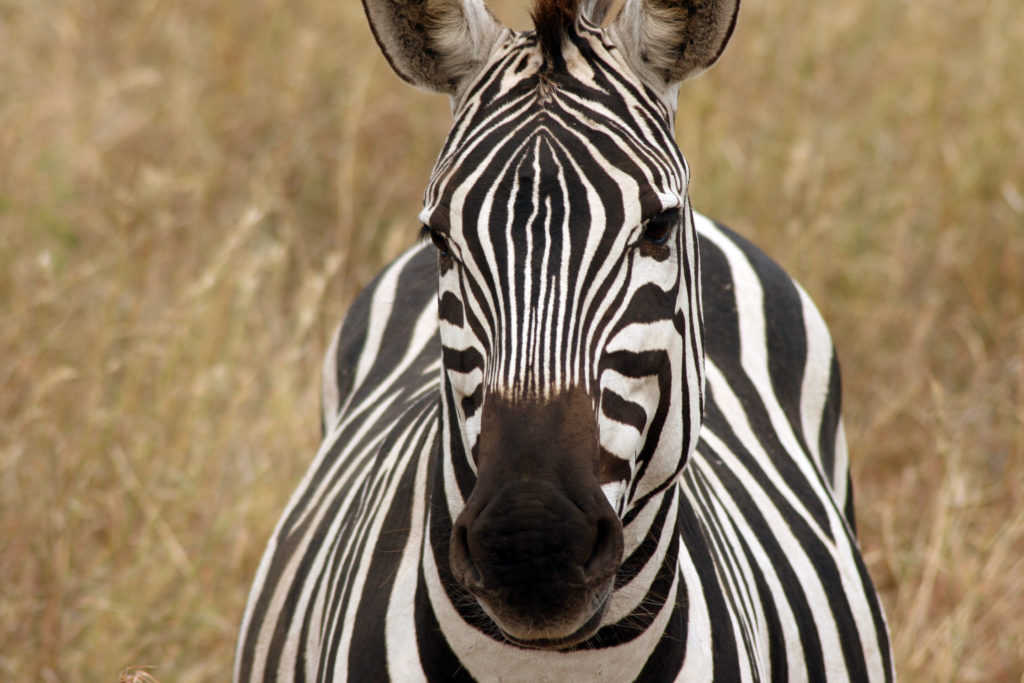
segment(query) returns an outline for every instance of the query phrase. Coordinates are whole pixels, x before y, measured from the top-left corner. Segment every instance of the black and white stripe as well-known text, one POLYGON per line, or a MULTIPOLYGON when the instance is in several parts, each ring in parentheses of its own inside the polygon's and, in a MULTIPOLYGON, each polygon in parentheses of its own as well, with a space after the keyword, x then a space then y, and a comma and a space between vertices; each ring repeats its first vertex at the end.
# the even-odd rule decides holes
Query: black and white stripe
MULTIPOLYGON (((422 219, 436 248, 422 241, 395 261, 359 296, 333 340, 324 365, 323 444, 270 540, 246 610, 236 660, 236 680, 892 680, 893 668, 884 615, 857 547, 841 417, 838 366, 826 326, 805 292, 753 245, 689 209, 687 167, 673 140, 674 88, 659 93, 608 31, 580 18, 565 36, 559 69, 534 33, 504 35, 466 84, 454 91, 455 122, 426 191, 422 219), (469 590, 453 564, 461 528, 496 428, 529 431, 531 422, 506 422, 517 409, 536 420, 550 404, 571 416, 581 400, 593 418, 594 478, 621 527, 621 560, 605 593, 588 594, 599 621, 578 640, 557 641, 576 626, 524 626, 469 590)), ((386 34, 376 25, 378 39, 394 63, 386 34)))

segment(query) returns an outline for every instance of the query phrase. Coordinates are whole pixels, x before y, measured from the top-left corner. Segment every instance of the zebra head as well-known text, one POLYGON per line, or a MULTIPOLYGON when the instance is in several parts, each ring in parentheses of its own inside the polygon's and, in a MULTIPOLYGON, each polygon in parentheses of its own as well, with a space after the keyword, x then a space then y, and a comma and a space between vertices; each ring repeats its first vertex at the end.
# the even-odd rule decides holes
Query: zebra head
POLYGON ((528 647, 567 648, 593 635, 602 624, 624 555, 637 547, 648 531, 636 522, 646 504, 674 484, 697 440, 703 403, 703 346, 696 238, 687 196, 688 168, 672 137, 678 83, 710 66, 723 50, 734 25, 738 0, 629 0, 607 29, 600 26, 609 3, 595 0, 577 8, 571 0, 540 0, 533 13, 536 30, 517 34, 503 27, 479 0, 363 0, 375 37, 395 71, 414 85, 451 95, 454 123, 427 187, 421 220, 439 255, 438 299, 444 382, 442 445, 446 512, 453 520, 448 560, 454 581, 471 594, 507 640, 528 647))

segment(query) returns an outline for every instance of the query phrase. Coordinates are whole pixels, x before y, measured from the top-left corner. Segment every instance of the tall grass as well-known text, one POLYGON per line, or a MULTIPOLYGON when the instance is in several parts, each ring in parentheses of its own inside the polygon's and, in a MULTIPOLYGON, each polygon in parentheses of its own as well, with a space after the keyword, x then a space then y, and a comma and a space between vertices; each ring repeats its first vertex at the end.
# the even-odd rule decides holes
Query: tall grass
MULTIPOLYGON (((7 680, 114 680, 125 667, 141 667, 162 680, 224 680, 249 584, 272 525, 317 446, 318 363, 329 334, 358 288, 415 237, 419 197, 450 120, 444 99, 416 93, 394 78, 373 45, 358 3, 315 0, 215 3, 198 0, 0 0, 0 560, 0 678, 7 680)), ((1024 95, 1018 68, 1024 18, 1016 0, 800 3, 747 0, 733 43, 718 67, 682 89, 677 133, 693 170, 692 198, 699 209, 730 224, 766 248, 806 286, 829 319, 844 363, 846 409, 863 549, 884 598, 904 680, 1012 680, 1024 670, 1024 95)), ((507 4, 502 15, 523 28, 523 8, 507 4)))

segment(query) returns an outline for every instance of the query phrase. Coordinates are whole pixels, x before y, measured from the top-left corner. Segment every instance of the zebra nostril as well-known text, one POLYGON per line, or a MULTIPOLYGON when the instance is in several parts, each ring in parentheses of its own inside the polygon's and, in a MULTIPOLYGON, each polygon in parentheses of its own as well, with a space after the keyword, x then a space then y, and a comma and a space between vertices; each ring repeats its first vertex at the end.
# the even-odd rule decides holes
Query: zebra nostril
POLYGON ((584 564, 583 568, 586 576, 592 580, 605 580, 610 573, 616 571, 620 562, 623 548, 622 533, 617 521, 613 522, 609 517, 603 516, 597 523, 595 539, 591 554, 584 564))
POLYGON ((594 566, 606 552, 609 540, 608 526, 606 520, 600 519, 597 524, 594 544, 590 555, 584 564, 584 569, 588 574, 594 566))
POLYGON ((465 524, 456 524, 451 534, 449 558, 452 570, 457 580, 469 589, 480 586, 482 581, 481 576, 470 553, 468 541, 468 530, 465 524))

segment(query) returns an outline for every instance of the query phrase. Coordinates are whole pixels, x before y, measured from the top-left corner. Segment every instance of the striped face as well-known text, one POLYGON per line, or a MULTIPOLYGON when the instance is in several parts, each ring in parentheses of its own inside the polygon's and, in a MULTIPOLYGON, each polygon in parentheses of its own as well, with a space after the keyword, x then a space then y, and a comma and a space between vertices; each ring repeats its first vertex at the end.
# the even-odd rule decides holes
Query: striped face
POLYGON ((514 36, 496 50, 489 63, 454 101, 455 122, 426 191, 422 223, 438 251, 440 338, 443 346, 446 492, 453 524, 448 558, 454 580, 473 596, 507 640, 525 647, 567 648, 592 636, 601 625, 625 549, 631 551, 647 529, 627 529, 641 505, 673 483, 695 444, 701 412, 703 350, 699 319, 695 233, 686 194, 687 168, 672 138, 673 110, 634 76, 619 52, 598 29, 581 20, 567 34, 555 61, 531 33, 514 36))
POLYGON ((496 400, 542 406, 580 392, 588 398, 593 420, 569 426, 593 441, 593 473, 619 517, 675 479, 694 443, 701 411, 703 347, 699 319, 695 239, 686 192, 689 172, 672 136, 673 110, 631 73, 618 50, 596 29, 581 21, 564 46, 565 70, 548 71, 533 34, 520 34, 506 43, 456 103, 455 123, 429 182, 421 218, 439 253, 439 305, 445 372, 459 429, 460 450, 471 455, 468 466, 476 471, 482 431, 491 423, 489 407, 496 400))

